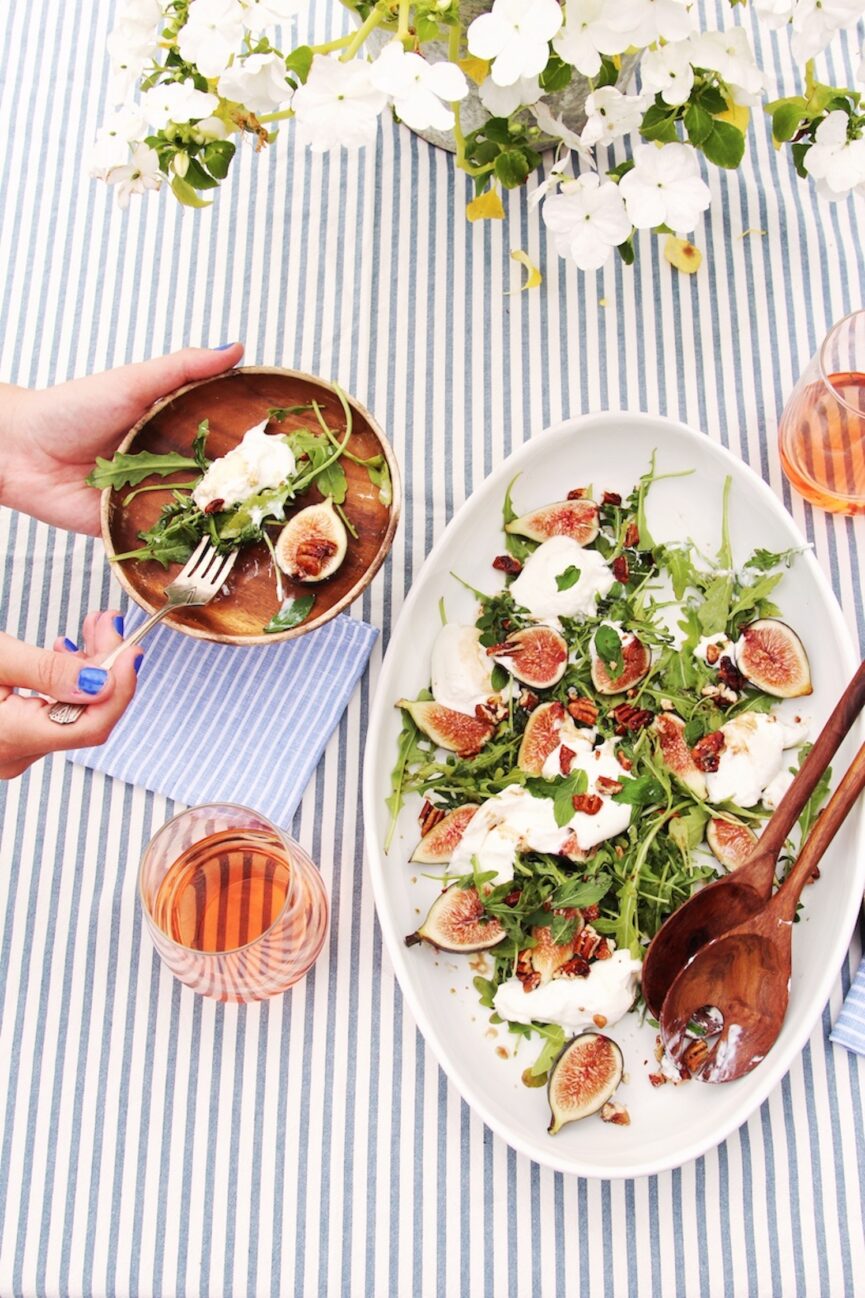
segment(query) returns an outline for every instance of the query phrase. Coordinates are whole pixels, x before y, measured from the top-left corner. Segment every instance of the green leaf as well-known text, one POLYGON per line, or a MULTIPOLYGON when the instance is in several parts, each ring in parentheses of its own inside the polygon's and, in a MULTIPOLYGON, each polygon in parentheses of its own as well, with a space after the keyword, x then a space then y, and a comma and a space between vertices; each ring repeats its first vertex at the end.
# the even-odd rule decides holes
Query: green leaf
POLYGON ((798 130, 803 118, 805 109, 805 99, 797 98, 781 102, 772 113, 772 133, 775 140, 780 143, 787 142, 792 139, 798 130))
MULTIPOLYGON (((391 792, 385 802, 390 812, 390 819, 384 845, 385 854, 389 851, 399 814, 404 802, 406 778, 410 767, 418 765, 429 757, 429 749, 427 742, 408 711, 402 710, 402 726, 398 743, 397 759, 390 778, 391 792)), ((419 699, 432 697, 426 691, 422 691, 419 699)))
POLYGON ((633 159, 626 159, 608 170, 607 175, 608 179, 618 182, 622 177, 634 168, 635 164, 633 159))
POLYGON ((185 180, 175 175, 170 182, 170 187, 176 198, 185 206, 196 208, 211 207, 211 203, 199 197, 194 188, 185 180))
POLYGON ((499 153, 495 161, 494 168, 495 174, 499 181, 508 189, 520 187, 525 181, 529 173, 529 165, 523 152, 517 149, 508 149, 499 153))
POLYGON ((573 67, 564 61, 556 54, 552 53, 539 78, 540 86, 545 93, 554 93, 562 90, 571 82, 573 67))
POLYGON ((633 241, 633 232, 627 239, 617 246, 617 251, 625 265, 633 265, 635 258, 635 253, 633 241))
POLYGON ((512 139, 508 118, 490 118, 484 125, 478 134, 482 134, 485 139, 494 141, 505 148, 511 145, 512 139))
POLYGON ((336 504, 341 504, 345 501, 347 493, 347 481, 345 472, 339 461, 334 461, 324 467, 317 477, 316 485, 323 496, 330 496, 336 504))
POLYGON ((291 598, 287 600, 277 614, 273 616, 264 628, 265 633, 278 633, 297 626, 305 620, 311 611, 316 598, 314 593, 295 598, 291 598))
POLYGON ((667 106, 658 96, 658 100, 645 111, 639 133, 647 140, 665 142, 676 142, 679 138, 675 123, 678 110, 667 106))
POLYGON ((498 692, 504 689, 510 678, 510 676, 506 669, 500 664, 496 663, 493 668, 491 675, 491 684, 493 692, 498 692))
POLYGON ((745 567, 765 572, 783 565, 788 568, 792 565, 793 559, 803 552, 808 547, 794 547, 781 552, 773 552, 760 548, 756 549, 745 563, 745 567))
POLYGON ((194 469, 200 467, 196 459, 173 453, 158 454, 145 451, 130 454, 117 452, 110 460, 97 456, 95 467, 85 480, 86 485, 99 489, 110 487, 115 489, 124 486, 134 486, 152 474, 167 476, 181 469, 194 469))
POLYGON ((602 873, 590 880, 584 880, 576 876, 560 886, 552 893, 551 900, 554 907, 568 908, 573 907, 581 908, 596 904, 606 895, 612 884, 611 877, 602 873))
POLYGON ((705 827, 709 819, 709 814, 700 807, 695 805, 687 811, 683 812, 669 822, 668 832, 672 840, 687 858, 689 854, 703 839, 705 827))
POLYGON ((741 613, 748 612, 755 608, 768 597, 785 575, 781 572, 767 573, 752 585, 743 587, 736 595, 730 613, 730 617, 734 618, 741 613))
POLYGON ((490 1009, 494 1008, 494 997, 497 990, 497 984, 491 980, 482 977, 479 975, 473 978, 473 985, 478 993, 481 1006, 490 1009))
POLYGON ((185 182, 197 190, 217 188, 218 183, 194 158, 190 158, 187 167, 184 177, 185 182))
POLYGON ((714 127, 714 120, 709 112, 698 103, 690 103, 686 109, 684 115, 684 123, 690 142, 697 147, 701 146, 706 139, 711 133, 714 127))
POLYGON ((282 407, 268 407, 266 412, 269 420, 279 422, 283 422, 289 415, 300 414, 312 409, 312 404, 303 404, 294 406, 282 407))
POLYGON ((306 83, 313 59, 313 50, 307 45, 303 45, 294 49, 285 59, 287 71, 296 75, 300 82, 306 83))
POLYGON ((236 146, 229 140, 215 140, 206 145, 202 154, 204 161, 211 174, 219 181, 226 177, 231 162, 236 151, 236 146))
POLYGON ((633 778, 624 777, 621 779, 622 789, 612 795, 612 800, 618 803, 639 807, 648 806, 666 801, 666 792, 662 784, 650 772, 633 778))
POLYGON ((573 565, 569 565, 563 572, 555 577, 557 590, 562 591, 572 588, 579 581, 582 571, 573 565))
POLYGON ((722 575, 713 579, 706 590, 705 599, 698 611, 698 618, 703 634, 708 636, 725 631, 730 617, 730 607, 733 591, 733 577, 728 575, 722 575))
POLYGON ((594 89, 599 89, 608 86, 615 85, 619 76, 619 69, 612 57, 602 56, 601 63, 601 68, 599 72, 593 80, 594 89))
MULTIPOLYGON (((505 546, 509 554, 522 562, 538 547, 530 539, 505 531, 505 546)), ((505 527, 519 517, 513 506, 511 495, 513 486, 519 475, 516 475, 508 485, 503 502, 503 526, 505 527)))
POLYGON ((560 828, 564 827, 574 815, 573 798, 586 792, 588 785, 588 777, 584 770, 579 769, 566 776, 553 779, 546 779, 542 777, 531 777, 526 780, 525 788, 534 796, 551 798, 554 803, 554 814, 556 825, 560 828))
POLYGON ((199 424, 193 442, 193 456, 197 465, 204 474, 209 467, 211 461, 207 458, 205 448, 209 430, 209 419, 204 419, 199 424))
POLYGON ((597 654, 615 680, 624 669, 622 642, 618 633, 613 627, 603 624, 598 627, 594 637, 594 647, 597 654))
POLYGON ((744 154, 745 144, 744 134, 730 123, 715 121, 712 132, 702 143, 702 150, 709 161, 718 166, 728 169, 736 168, 741 162, 744 154))
POLYGON ((380 465, 367 464, 367 473, 372 484, 379 487, 378 498, 380 503, 385 507, 389 507, 393 499, 392 483, 388 466, 383 460, 380 465))

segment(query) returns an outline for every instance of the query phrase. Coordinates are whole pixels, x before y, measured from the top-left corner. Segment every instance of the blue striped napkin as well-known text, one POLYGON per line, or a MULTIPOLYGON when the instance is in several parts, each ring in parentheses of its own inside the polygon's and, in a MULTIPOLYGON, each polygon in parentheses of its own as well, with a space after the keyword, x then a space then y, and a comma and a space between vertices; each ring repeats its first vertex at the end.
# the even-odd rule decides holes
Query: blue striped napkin
POLYGON ((830 1033, 832 1041, 861 1055, 865 1055, 865 956, 863 956, 840 1013, 830 1033))
MULTIPOLYGON (((270 645, 245 647, 217 644, 184 636, 159 625, 144 641, 145 655, 135 699, 104 746, 69 752, 69 760, 187 804, 227 801, 250 805, 282 827, 288 827, 304 790, 368 660, 378 630, 342 614, 319 629, 297 639, 270 645)), ((144 613, 136 609, 126 618, 129 632, 143 620, 144 613)))

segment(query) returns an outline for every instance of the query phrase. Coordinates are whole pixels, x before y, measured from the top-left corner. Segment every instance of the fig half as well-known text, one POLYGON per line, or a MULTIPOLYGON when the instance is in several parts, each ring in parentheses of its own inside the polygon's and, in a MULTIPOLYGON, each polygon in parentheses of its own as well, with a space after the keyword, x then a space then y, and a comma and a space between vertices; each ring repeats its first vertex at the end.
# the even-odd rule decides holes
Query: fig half
POLYGON ((418 930, 405 938, 405 944, 411 946, 424 941, 443 951, 451 953, 469 953, 492 948, 505 937, 505 931, 497 920, 487 916, 477 890, 473 887, 462 888, 453 883, 435 899, 425 920, 418 930))
POLYGON ((652 659, 651 650, 634 635, 630 635, 623 641, 621 649, 624 670, 615 678, 611 677, 603 660, 593 651, 591 673, 593 683, 598 692, 605 695, 620 694, 635 685, 645 677, 651 667, 652 659))
POLYGON ((712 818, 707 827, 706 836, 709 847, 719 862, 730 871, 736 870, 749 858, 758 840, 756 836, 746 825, 734 823, 718 818, 712 818))
POLYGON ((555 536, 569 536, 582 546, 587 546, 596 538, 599 529, 598 506, 592 501, 585 499, 576 499, 551 503, 511 521, 505 528, 506 532, 523 536, 540 543, 555 536))
POLYGON ((568 646, 564 638, 552 628, 545 626, 535 626, 513 633, 504 643, 490 647, 488 651, 495 661, 503 666, 518 680, 535 689, 550 688, 559 682, 565 673, 568 661, 568 646))
POLYGON ((517 763, 520 770, 529 775, 537 776, 541 774, 547 757, 556 749, 560 741, 560 733, 566 715, 564 706, 561 702, 553 701, 537 707, 530 715, 525 728, 518 755, 517 763))
POLYGON ((775 618, 766 618, 751 623, 743 628, 736 644, 736 664, 741 674, 752 684, 766 693, 781 698, 792 698, 812 694, 812 687, 809 661, 803 645, 797 634, 786 624, 775 618))
POLYGON ((599 1033, 587 1032, 572 1038, 558 1055, 550 1071, 548 1082, 548 1096, 551 1112, 551 1119, 548 1130, 554 1136, 564 1125, 598 1112, 611 1098, 622 1078, 623 1058, 619 1046, 611 1039, 599 1033))
POLYGON ((333 500, 328 497, 323 503, 306 507, 293 516, 281 530, 274 547, 276 561, 282 571, 294 581, 309 583, 322 581, 333 575, 342 563, 346 553, 348 539, 345 526, 335 511, 333 500))
POLYGON ((704 773, 697 766, 684 737, 685 725, 684 721, 674 713, 662 712, 657 715, 653 724, 654 732, 657 738, 662 761, 672 774, 698 798, 705 799, 708 791, 704 773))
POLYGON ((397 702, 397 706, 408 711, 418 728, 439 746, 463 757, 476 755, 493 734, 495 727, 492 722, 455 711, 433 701, 415 701, 402 699, 397 702))
POLYGON ((412 862, 420 864, 443 864, 449 862, 455 849, 461 840, 466 827, 478 809, 479 804, 466 804, 451 811, 428 832, 423 837, 410 858, 412 862))

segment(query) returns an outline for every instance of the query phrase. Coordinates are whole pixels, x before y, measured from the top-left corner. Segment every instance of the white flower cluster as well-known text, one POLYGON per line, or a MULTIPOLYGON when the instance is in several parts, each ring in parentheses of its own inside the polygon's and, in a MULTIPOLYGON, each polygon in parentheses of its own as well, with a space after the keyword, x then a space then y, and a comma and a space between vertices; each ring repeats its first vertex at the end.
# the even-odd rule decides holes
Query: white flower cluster
POLYGON ((792 51, 796 60, 803 63, 821 53, 840 30, 852 28, 862 18, 865 7, 861 0, 755 0, 755 8, 767 25, 776 29, 792 22, 792 51))

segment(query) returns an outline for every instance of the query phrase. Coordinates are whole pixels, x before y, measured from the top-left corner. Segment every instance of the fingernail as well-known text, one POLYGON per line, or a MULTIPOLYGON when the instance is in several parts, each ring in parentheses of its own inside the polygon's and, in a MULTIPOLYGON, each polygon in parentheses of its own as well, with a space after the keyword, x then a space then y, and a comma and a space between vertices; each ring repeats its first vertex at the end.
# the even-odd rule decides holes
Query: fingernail
POLYGON ((64 637, 63 643, 66 650, 72 653, 78 653, 78 645, 73 641, 67 637, 64 637))
POLYGON ((96 695, 101 691, 107 681, 108 675, 106 670, 96 667, 85 667, 79 672, 77 683, 79 690, 89 695, 96 695))
POLYGON ((136 675, 138 675, 142 664, 144 655, 143 653, 139 653, 135 658, 133 664, 136 675))
POLYGON ((218 345, 212 349, 220 351, 229 349, 237 344, 230 342, 229 343, 218 345))
POLYGON ((113 618, 113 625, 116 632, 122 638, 124 634, 124 619, 122 615, 118 615, 113 618))

